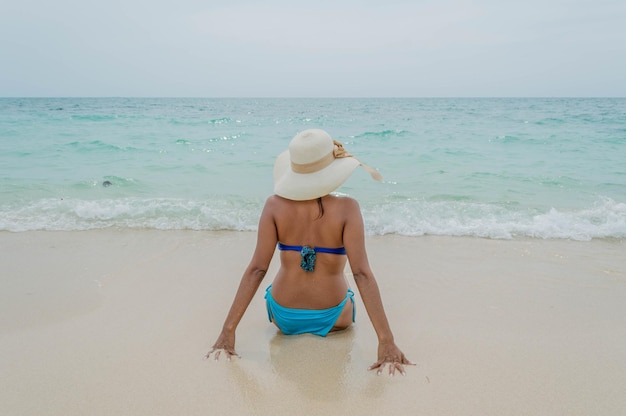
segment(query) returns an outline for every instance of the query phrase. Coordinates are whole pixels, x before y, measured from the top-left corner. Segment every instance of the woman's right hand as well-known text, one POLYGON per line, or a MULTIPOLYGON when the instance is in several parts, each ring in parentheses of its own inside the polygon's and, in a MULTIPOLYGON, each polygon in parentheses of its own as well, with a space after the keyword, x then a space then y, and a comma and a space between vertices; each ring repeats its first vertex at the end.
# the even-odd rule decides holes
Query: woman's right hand
POLYGON ((205 359, 210 358, 211 354, 214 354, 214 360, 218 360, 223 351, 226 355, 229 362, 233 356, 240 357, 235 350, 235 334, 225 333, 223 330, 222 332, 213 346, 210 351, 206 354, 205 359))
POLYGON ((389 368, 389 375, 391 376, 395 375, 396 370, 405 375, 404 365, 416 365, 409 361, 398 347, 392 342, 390 343, 380 343, 378 347, 378 358, 377 362, 370 366, 369 370, 377 369, 377 375, 381 375, 386 364, 389 368))

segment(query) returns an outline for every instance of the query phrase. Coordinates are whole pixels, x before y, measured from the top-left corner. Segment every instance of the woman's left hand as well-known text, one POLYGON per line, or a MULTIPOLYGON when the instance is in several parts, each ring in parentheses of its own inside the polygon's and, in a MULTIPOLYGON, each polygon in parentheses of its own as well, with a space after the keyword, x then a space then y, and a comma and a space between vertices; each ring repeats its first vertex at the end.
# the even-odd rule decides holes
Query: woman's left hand
POLYGON ((214 353, 214 359, 216 362, 219 358, 222 351, 226 354, 227 360, 230 361, 232 357, 240 357, 235 351, 235 333, 225 333, 223 330, 216 342, 208 353, 206 354, 205 359, 208 359, 214 353))
POLYGON ((381 375, 385 365, 389 364, 389 375, 394 377, 396 370, 399 371, 402 375, 406 375, 404 368, 405 365, 416 365, 409 361, 398 347, 393 343, 380 343, 378 347, 378 361, 368 368, 370 370, 377 369, 377 375, 381 375))

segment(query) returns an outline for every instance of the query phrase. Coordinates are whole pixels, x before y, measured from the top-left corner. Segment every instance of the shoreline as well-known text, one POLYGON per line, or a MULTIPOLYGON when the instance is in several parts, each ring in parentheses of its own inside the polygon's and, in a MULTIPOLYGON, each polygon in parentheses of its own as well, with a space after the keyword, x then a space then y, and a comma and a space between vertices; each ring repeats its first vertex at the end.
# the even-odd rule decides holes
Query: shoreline
MULTIPOLYGON (((231 232, 128 230, 0 232, 1 283, 0 346, 0 412, 8 414, 96 415, 117 414, 149 415, 226 413, 267 415, 292 413, 307 408, 314 415, 345 410, 360 416, 377 411, 437 414, 481 414, 622 415, 626 410, 622 389, 626 380, 626 259, 623 240, 495 240, 470 237, 439 237, 365 236, 370 262, 376 275, 397 344, 417 366, 407 368, 407 377, 377 377, 366 370, 376 356, 376 338, 356 289, 357 323, 352 329, 324 338, 309 336, 282 337, 267 320, 262 294, 277 269, 277 255, 237 331, 237 351, 243 357, 230 363, 201 360, 217 336, 244 269, 255 246, 256 232, 231 232)), ((347 269, 350 286, 355 285, 347 269)))

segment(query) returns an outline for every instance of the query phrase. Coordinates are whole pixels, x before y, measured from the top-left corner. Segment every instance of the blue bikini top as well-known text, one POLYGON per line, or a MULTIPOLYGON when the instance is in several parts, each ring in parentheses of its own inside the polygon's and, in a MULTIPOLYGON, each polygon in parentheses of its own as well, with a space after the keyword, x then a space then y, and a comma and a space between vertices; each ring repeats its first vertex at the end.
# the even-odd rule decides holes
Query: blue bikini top
POLYGON ((306 271, 309 272, 313 271, 315 266, 316 254, 317 252, 322 253, 334 254, 341 255, 345 255, 346 253, 345 247, 331 248, 303 246, 296 246, 286 245, 279 242, 278 247, 279 250, 295 251, 299 251, 301 255, 302 259, 301 264, 301 268, 306 271))

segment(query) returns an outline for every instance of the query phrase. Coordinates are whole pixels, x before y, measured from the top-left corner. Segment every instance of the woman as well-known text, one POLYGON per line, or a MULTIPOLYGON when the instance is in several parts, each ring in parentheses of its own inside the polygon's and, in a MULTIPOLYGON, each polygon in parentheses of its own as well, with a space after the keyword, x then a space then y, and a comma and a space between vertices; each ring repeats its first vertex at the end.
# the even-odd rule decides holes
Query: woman
POLYGON ((331 331, 343 330, 354 322, 355 310, 353 295, 344 276, 344 269, 348 259, 358 289, 379 341, 378 360, 369 368, 381 373, 385 365, 389 365, 389 374, 394 375, 396 370, 405 375, 404 366, 411 364, 396 345, 385 313, 377 284, 368 262, 364 241, 364 226, 358 202, 350 198, 331 196, 331 192, 345 182, 357 166, 362 165, 376 180, 383 180, 378 173, 349 154, 323 130, 311 129, 297 134, 290 143, 289 149, 278 156, 274 168, 274 195, 267 199, 259 223, 256 249, 243 276, 220 335, 207 356, 215 352, 215 360, 223 350, 229 359, 235 355, 235 330, 265 275, 277 246, 280 252, 281 265, 273 282, 267 289, 265 295, 269 319, 286 335, 308 333, 325 336, 331 331))

